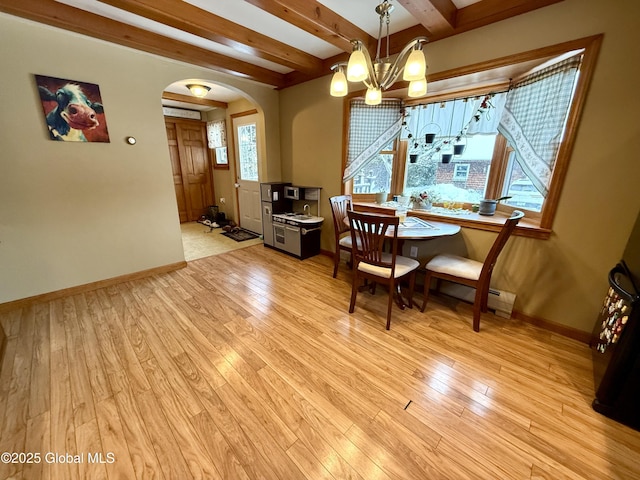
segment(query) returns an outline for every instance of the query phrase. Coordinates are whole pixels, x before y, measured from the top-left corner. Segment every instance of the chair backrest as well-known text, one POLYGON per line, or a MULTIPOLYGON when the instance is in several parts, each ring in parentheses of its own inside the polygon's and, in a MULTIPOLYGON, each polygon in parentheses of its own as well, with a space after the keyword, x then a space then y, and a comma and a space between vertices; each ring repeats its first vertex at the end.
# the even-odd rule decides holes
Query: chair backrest
POLYGON ((334 228, 337 237, 349 230, 349 225, 344 221, 347 217, 347 211, 352 209, 352 195, 342 195, 329 198, 333 216, 334 228))
POLYGON ((399 217, 379 214, 356 212, 349 209, 348 214, 351 229, 352 245, 360 244, 358 248, 353 250, 354 264, 354 268, 357 268, 357 264, 361 262, 385 268, 391 268, 393 277, 397 252, 397 237, 399 222, 399 217), (387 260, 383 260, 384 246, 385 240, 391 240, 391 261, 387 260), (394 233, 391 236, 387 236, 387 231, 391 235, 391 231, 394 233))
POLYGON ((498 257, 506 243, 519 221, 524 217, 524 212, 517 210, 513 210, 511 217, 507 219, 492 246, 484 262, 480 276, 481 278, 487 275, 491 275, 493 269, 497 261, 498 257))

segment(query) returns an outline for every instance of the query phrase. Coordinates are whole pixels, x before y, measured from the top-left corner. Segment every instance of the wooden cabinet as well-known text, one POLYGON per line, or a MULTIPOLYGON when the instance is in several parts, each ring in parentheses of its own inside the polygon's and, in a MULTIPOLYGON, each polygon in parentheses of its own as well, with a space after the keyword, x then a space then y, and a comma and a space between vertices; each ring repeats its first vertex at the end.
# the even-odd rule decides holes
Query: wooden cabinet
POLYGON ((165 122, 178 210, 181 223, 198 220, 202 215, 206 214, 208 206, 214 204, 214 197, 211 157, 206 138, 206 126, 205 122, 172 119, 166 118, 165 122))

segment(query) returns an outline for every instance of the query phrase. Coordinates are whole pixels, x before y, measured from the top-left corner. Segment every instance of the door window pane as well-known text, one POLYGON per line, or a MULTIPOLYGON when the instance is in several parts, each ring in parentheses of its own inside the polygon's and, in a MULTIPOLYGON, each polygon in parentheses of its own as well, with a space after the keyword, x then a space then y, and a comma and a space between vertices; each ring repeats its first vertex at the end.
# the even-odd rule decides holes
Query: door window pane
POLYGON ((240 177, 241 180, 258 181, 258 166, 257 147, 256 124, 240 125, 237 130, 238 136, 238 149, 240 177))

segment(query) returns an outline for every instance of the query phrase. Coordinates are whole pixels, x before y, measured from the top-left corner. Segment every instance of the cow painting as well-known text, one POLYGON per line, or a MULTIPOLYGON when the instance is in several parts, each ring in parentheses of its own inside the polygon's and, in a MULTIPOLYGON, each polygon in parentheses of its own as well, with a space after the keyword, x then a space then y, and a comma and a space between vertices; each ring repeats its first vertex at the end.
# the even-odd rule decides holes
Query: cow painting
POLYGON ((104 110, 97 85, 43 76, 35 75, 39 93, 42 103, 50 138, 59 141, 90 142, 109 142, 104 115, 104 110))

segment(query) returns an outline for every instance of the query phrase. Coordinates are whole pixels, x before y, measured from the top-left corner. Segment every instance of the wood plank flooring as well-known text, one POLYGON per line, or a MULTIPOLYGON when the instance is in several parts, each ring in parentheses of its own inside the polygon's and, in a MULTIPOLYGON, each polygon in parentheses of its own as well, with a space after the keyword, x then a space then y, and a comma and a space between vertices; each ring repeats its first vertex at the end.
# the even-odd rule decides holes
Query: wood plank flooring
POLYGON ((40 463, 0 463, 0 479, 233 479, 250 480, 385 479, 640 479, 640 433, 600 416, 590 408, 594 388, 589 347, 526 324, 484 314, 480 334, 471 331, 471 307, 453 300, 434 297, 423 315, 417 309, 402 311, 394 307, 391 330, 385 331, 386 293, 359 293, 354 314, 348 314, 351 275, 342 264, 337 279, 331 278, 332 260, 322 255, 302 262, 259 245, 191 262, 185 269, 10 311, 0 316, 8 338, 0 379, 0 452, 39 453, 40 463))

